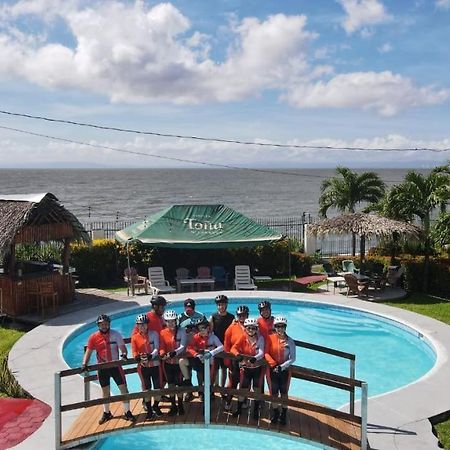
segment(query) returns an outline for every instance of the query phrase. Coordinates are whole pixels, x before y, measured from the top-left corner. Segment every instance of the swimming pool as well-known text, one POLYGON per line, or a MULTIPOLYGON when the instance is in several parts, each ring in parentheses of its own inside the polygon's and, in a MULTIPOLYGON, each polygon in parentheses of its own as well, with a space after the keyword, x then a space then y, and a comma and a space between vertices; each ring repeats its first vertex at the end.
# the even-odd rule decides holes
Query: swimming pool
MULTIPOLYGON (((356 377, 368 382, 370 396, 387 392, 404 386, 420 378, 432 368, 436 360, 436 355, 426 340, 417 332, 396 322, 371 314, 352 309, 304 301, 278 300, 271 299, 273 314, 282 314, 287 316, 289 321, 287 331, 293 338, 333 348, 356 355, 356 377)), ((348 402, 348 394, 329 387, 303 381, 293 380, 290 394, 337 408, 348 402)), ((296 364, 345 376, 349 375, 349 364, 347 360, 301 348, 297 352, 297 360, 296 364)), ((63 348, 63 357, 71 368, 80 365, 83 353, 83 348, 89 335, 97 328, 94 322, 80 328, 67 339, 63 348)), ((124 336, 129 336, 133 327, 135 316, 148 308, 138 308, 132 311, 113 316, 112 328, 119 330, 124 336)), ((250 308, 250 315, 257 316, 257 300, 230 298, 229 311, 234 312, 238 304, 247 304, 250 308)), ((196 299, 198 310, 208 315, 216 310, 212 298, 196 299)), ((131 392, 140 391, 139 377, 135 374, 127 378, 131 392)), ((181 313, 182 301, 174 302, 174 309, 181 313)))

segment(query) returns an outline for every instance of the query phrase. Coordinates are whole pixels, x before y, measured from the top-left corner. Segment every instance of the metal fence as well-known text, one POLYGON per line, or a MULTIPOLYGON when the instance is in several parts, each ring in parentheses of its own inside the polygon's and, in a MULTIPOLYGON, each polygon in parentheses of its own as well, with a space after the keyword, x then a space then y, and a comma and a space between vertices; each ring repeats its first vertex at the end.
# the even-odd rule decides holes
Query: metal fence
MULTIPOLYGON (((296 240, 300 245, 304 245, 305 226, 314 222, 314 218, 310 214, 306 213, 301 216, 297 217, 263 218, 253 218, 253 220, 259 224, 269 226, 283 235, 296 240)), ((324 256, 344 255, 348 255, 352 253, 352 239, 351 235, 331 235, 316 239, 316 250, 324 256)), ((116 232, 134 223, 134 221, 126 220, 118 221, 92 221, 82 224, 93 239, 114 239, 116 232)), ((366 238, 366 249, 377 245, 379 239, 375 238, 366 238)), ((356 244, 356 249, 359 253, 359 237, 357 237, 356 244)))

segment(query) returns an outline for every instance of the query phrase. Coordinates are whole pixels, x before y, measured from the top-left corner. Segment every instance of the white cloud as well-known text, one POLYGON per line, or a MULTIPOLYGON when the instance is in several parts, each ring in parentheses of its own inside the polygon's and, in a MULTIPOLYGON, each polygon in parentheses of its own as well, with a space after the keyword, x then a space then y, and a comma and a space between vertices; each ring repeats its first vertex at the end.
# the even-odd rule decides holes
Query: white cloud
POLYGON ((371 35, 371 31, 366 27, 383 24, 391 20, 391 16, 387 12, 383 4, 378 0, 338 0, 341 5, 344 9, 346 13, 346 17, 342 20, 342 26, 348 34, 355 32, 362 29, 366 36, 368 32, 371 35))
MULTIPOLYGON (((410 80, 390 72, 334 74, 335 70, 331 65, 313 65, 314 57, 308 46, 318 35, 307 30, 307 19, 304 15, 289 16, 282 14, 268 16, 265 20, 249 17, 239 21, 232 17, 228 31, 232 41, 222 62, 211 58, 211 37, 192 29, 189 19, 170 3, 161 3, 151 7, 142 1, 127 3, 114 0, 107 2, 85 2, 73 0, 23 0, 1 9, 0 48, 0 77, 7 79, 23 79, 50 89, 77 89, 107 96, 113 102, 190 104, 238 101, 252 96, 257 97, 267 90, 279 92, 281 99, 296 107, 360 108, 373 110, 384 115, 392 115, 408 107, 435 104, 447 100, 448 92, 430 86, 418 87, 410 80), (50 41, 41 32, 37 35, 14 27, 15 20, 25 15, 36 19, 58 17, 58 23, 65 23, 76 45, 72 45, 50 41)), ((349 12, 348 30, 355 30, 365 25, 379 23, 388 17, 383 8, 376 0, 340 0, 349 12)), ((325 51, 318 51, 316 58, 328 56, 325 51)))
POLYGON ((436 7, 442 9, 450 9, 450 0, 436 0, 436 7))
POLYGON ((359 108, 367 110, 373 110, 384 116, 392 116, 407 108, 437 104, 445 101, 449 96, 449 91, 442 89, 438 90, 430 86, 426 87, 416 87, 410 79, 386 71, 381 73, 369 72, 362 72, 336 75, 327 82, 321 81, 299 86, 293 88, 287 98, 289 102, 298 107, 311 108, 359 108))
POLYGON ((391 44, 389 42, 385 43, 376 49, 379 51, 378 52, 382 54, 386 53, 391 52, 393 48, 391 44))

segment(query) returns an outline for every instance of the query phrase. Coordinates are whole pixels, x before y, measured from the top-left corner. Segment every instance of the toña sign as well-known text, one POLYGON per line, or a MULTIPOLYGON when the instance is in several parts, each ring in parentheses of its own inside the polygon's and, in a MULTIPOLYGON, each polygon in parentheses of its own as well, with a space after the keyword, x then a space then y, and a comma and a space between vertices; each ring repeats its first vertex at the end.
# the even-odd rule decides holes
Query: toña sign
POLYGON ((184 222, 189 230, 206 231, 213 231, 222 230, 223 228, 223 222, 219 222, 215 223, 207 221, 201 221, 194 219, 188 218, 184 220, 184 222))

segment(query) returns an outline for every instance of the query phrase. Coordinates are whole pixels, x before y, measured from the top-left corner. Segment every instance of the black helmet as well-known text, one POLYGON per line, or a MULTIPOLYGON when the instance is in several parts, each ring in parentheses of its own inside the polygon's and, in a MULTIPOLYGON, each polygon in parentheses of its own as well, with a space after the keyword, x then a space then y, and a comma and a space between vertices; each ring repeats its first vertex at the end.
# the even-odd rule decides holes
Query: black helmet
POLYGON ((265 308, 267 308, 271 309, 271 305, 270 301, 264 300, 265 301, 261 301, 258 305, 258 310, 260 311, 265 308))
POLYGON ((110 323, 111 321, 110 317, 109 316, 105 314, 100 314, 102 315, 99 315, 96 322, 98 324, 102 322, 106 322, 110 323))
POLYGON ((202 327, 209 327, 210 325, 209 321, 206 319, 201 320, 196 326, 199 328, 202 327))
POLYGON ((249 308, 245 305, 241 305, 237 307, 236 312, 237 315, 244 314, 249 314, 249 308))
POLYGON ((228 297, 225 295, 217 295, 215 298, 215 304, 224 303, 228 304, 228 297))
POLYGON ((162 296, 156 296, 151 299, 151 302, 150 302, 153 307, 158 306, 165 306, 167 303, 166 299, 162 296))

